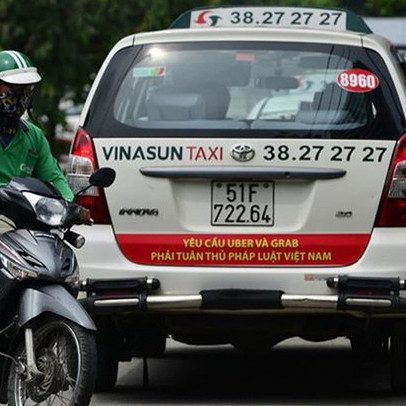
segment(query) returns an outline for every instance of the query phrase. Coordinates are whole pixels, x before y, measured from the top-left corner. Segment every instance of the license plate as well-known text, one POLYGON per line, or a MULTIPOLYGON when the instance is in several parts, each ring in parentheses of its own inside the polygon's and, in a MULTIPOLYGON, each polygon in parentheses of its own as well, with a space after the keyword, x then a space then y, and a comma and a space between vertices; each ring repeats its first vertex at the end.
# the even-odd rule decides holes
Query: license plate
POLYGON ((226 225, 251 226, 273 226, 274 222, 274 182, 225 182, 213 181, 211 185, 211 225, 215 226, 226 225))

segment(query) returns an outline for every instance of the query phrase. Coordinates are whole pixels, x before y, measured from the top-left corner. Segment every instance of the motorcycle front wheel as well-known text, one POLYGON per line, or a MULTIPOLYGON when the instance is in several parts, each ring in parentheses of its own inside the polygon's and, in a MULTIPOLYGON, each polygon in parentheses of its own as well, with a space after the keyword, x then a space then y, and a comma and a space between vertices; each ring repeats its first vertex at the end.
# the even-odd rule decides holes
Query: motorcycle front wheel
MULTIPOLYGON (((36 361, 38 370, 42 373, 38 379, 28 379, 26 372, 19 371, 13 363, 11 366, 8 384, 8 405, 13 406, 46 405, 83 406, 89 405, 95 383, 97 363, 97 358, 95 338, 93 333, 66 319, 54 317, 47 317, 32 326, 36 361)), ((26 353, 23 341, 18 347, 14 357, 26 365, 26 353)))

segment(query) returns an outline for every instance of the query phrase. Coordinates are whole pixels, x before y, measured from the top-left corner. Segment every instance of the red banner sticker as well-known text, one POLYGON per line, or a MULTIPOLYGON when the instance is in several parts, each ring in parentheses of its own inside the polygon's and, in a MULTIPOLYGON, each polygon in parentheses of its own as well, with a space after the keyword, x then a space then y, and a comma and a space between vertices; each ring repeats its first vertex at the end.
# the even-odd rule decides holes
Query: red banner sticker
POLYGON ((340 73, 337 77, 337 82, 340 87, 350 92, 355 92, 360 93, 367 92, 371 91, 375 89, 379 86, 379 80, 377 76, 373 73, 369 71, 361 69, 349 69, 340 73))
POLYGON ((367 246, 370 236, 369 234, 322 234, 300 235, 270 235, 266 234, 244 235, 230 235, 208 234, 199 235, 185 234, 116 234, 117 241, 124 255, 130 260, 136 263, 154 265, 207 266, 338 266, 350 265, 360 258, 367 246))

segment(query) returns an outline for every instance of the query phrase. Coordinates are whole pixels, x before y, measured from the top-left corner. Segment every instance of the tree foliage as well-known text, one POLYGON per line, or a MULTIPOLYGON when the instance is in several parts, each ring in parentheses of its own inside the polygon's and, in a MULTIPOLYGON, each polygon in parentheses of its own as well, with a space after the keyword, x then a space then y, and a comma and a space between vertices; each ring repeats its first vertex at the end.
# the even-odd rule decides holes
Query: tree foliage
POLYGON ((271 5, 334 6, 348 8, 364 15, 405 15, 406 0, 368 0, 356 2, 348 0, 238 0, 231 1, 223 0, 202 0, 198 2, 194 0, 119 0, 38 0, 32 1, 10 0, 0 0, 0 49, 16 49, 28 55, 39 69, 43 80, 37 91, 34 107, 34 114, 52 140, 56 124, 62 122, 64 118, 58 107, 61 100, 68 97, 77 102, 83 101, 89 86, 107 53, 120 38, 135 32, 157 30, 168 27, 173 20, 184 11, 196 7, 228 5, 271 5))

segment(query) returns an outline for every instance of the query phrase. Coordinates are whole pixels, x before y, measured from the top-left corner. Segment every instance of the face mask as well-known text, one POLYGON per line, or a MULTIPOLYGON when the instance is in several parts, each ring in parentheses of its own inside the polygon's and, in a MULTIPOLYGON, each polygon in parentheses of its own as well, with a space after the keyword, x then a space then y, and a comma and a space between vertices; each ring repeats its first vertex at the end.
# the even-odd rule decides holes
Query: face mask
POLYGON ((0 135, 15 135, 17 132, 20 118, 31 104, 34 86, 30 85, 11 89, 4 92, 0 93, 0 135))
POLYGON ((11 89, 6 91, 7 92, 0 93, 0 120, 7 119, 19 119, 27 109, 31 103, 33 92, 33 86, 22 86, 24 87, 11 89))

